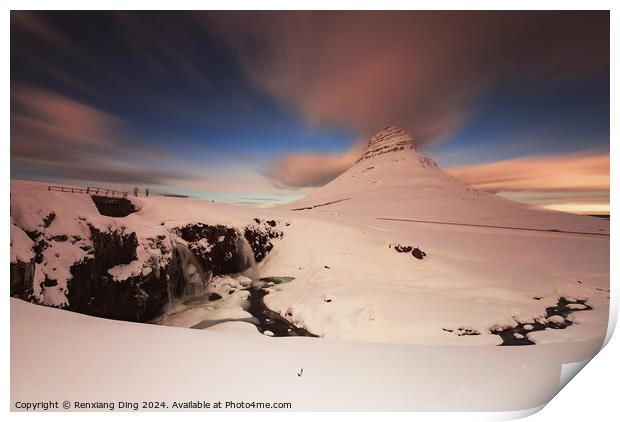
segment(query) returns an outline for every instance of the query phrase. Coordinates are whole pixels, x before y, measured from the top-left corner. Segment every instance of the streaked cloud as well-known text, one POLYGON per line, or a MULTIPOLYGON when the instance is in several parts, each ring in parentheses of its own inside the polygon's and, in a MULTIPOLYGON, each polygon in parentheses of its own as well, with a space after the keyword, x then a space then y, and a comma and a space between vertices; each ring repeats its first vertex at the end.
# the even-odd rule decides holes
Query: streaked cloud
POLYGON ((30 169, 32 174, 43 177, 114 183, 128 183, 157 184, 192 178, 190 174, 183 170, 171 171, 160 163, 173 158, 169 152, 128 137, 123 130, 128 123, 113 115, 48 90, 32 85, 17 85, 12 87, 11 106, 11 162, 23 171, 30 169))
POLYGON ((517 191, 535 191, 564 190, 568 191, 609 190, 609 171, 610 159, 608 154, 572 154, 552 156, 534 156, 477 165, 454 167, 446 170, 452 175, 468 183, 486 190, 517 191))
POLYGON ((605 13, 539 12, 400 12, 311 12, 217 13, 204 16, 210 27, 232 51, 251 82, 299 113, 312 125, 339 125, 354 129, 364 138, 387 124, 400 126, 412 132, 421 144, 445 139, 459 129, 475 109, 476 100, 493 86, 511 79, 560 81, 607 69, 609 15, 605 13))
MULTIPOLYGON (((475 112, 480 98, 495 86, 516 80, 545 81, 549 83, 569 83, 576 78, 607 72, 608 62, 608 14, 604 13, 490 12, 402 12, 332 13, 316 12, 234 13, 223 12, 203 16, 210 27, 230 49, 251 82, 299 114, 312 126, 335 125, 354 130, 362 142, 378 129, 388 124, 400 126, 412 133, 421 146, 447 139, 460 130, 475 112)), ((334 154, 286 154, 276 159, 264 173, 277 182, 294 187, 323 185, 353 164, 359 153, 357 145, 350 151, 334 154)), ((571 185, 579 182, 575 180, 565 183, 571 185)))
POLYGON ((493 191, 509 199, 563 211, 583 213, 592 213, 609 212, 609 196, 610 178, 609 173, 610 159, 607 152, 595 151, 558 155, 532 156, 490 163, 449 168, 446 171, 453 176, 467 183, 489 191, 493 191))
POLYGON ((357 145, 351 149, 343 153, 327 154, 313 154, 309 153, 291 154, 280 157, 272 162, 264 172, 265 175, 278 182, 291 187, 311 187, 322 186, 348 169, 361 156, 362 148, 357 145))
MULTIPOLYGON (((609 13, 605 11, 557 12, 64 12, 16 12, 11 12, 11 169, 14 176, 52 180, 151 185, 194 192, 233 193, 237 201, 278 203, 329 181, 354 163, 365 140, 380 127, 390 124, 406 128, 425 149, 447 139, 443 153, 473 146, 486 135, 485 156, 471 149, 464 163, 531 153, 576 150, 606 143, 607 112, 608 98, 609 70, 609 13), (495 98, 494 107, 521 118, 510 122, 485 109, 485 95, 495 98), (524 129, 528 129, 547 149, 523 142, 524 129), (540 92, 540 97, 527 96, 516 103, 513 91, 540 92), (570 144, 564 135, 567 131, 586 141, 570 144), (546 101, 546 85, 555 87, 554 101, 546 101), (583 106, 563 109, 566 97, 583 106), (349 146, 356 137, 359 141, 349 151, 333 153, 349 146), (494 125, 503 127, 502 138, 493 133, 494 125), (305 129, 321 136, 298 136, 305 129), (583 82, 595 80, 596 92, 583 82), (498 151, 490 155, 489 145, 498 151)), ((557 206, 567 203, 596 204, 608 197, 609 177, 593 154, 540 163, 533 157, 498 162, 492 167, 471 166, 452 169, 461 177, 525 202, 557 206)))
POLYGON ((260 162, 254 162, 241 154, 237 158, 219 166, 197 163, 175 154, 169 147, 165 149, 142 140, 127 136, 129 123, 123 119, 85 103, 34 85, 21 84, 12 86, 11 135, 11 161, 14 177, 24 177, 54 181, 70 181, 77 184, 99 183, 123 189, 131 189, 133 185, 150 186, 159 191, 188 193, 194 196, 235 202, 244 194, 246 198, 256 195, 262 198, 249 201, 254 205, 275 204, 298 198, 305 190, 283 186, 262 174, 260 162))

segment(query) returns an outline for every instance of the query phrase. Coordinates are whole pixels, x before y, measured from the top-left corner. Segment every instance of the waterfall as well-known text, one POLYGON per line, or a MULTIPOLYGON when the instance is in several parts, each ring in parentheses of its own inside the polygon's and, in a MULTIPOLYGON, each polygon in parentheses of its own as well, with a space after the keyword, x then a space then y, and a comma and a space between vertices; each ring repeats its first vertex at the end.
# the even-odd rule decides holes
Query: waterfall
POLYGON ((183 296, 190 296, 203 293, 209 281, 208 275, 204 272, 201 264, 194 254, 184 243, 176 242, 175 246, 180 259, 180 265, 186 284, 183 292, 183 296))
MULTIPOLYGON (((211 281, 211 275, 210 271, 205 271, 199 259, 184 242, 176 241, 174 247, 176 251, 178 266, 182 274, 183 281, 181 285, 170 285, 168 289, 169 293, 168 302, 171 306, 175 298, 184 298, 203 294, 207 291, 207 287, 211 281)), ((250 278, 254 281, 258 281, 260 277, 255 258, 254 253, 249 243, 241 233, 237 238, 236 242, 232 245, 234 249, 229 252, 232 256, 234 260, 228 274, 236 272, 250 278)))
POLYGON ((260 276, 255 258, 254 253, 249 243, 243 235, 239 235, 237 243, 237 259, 239 271, 244 275, 252 279, 254 282, 259 280, 260 276))

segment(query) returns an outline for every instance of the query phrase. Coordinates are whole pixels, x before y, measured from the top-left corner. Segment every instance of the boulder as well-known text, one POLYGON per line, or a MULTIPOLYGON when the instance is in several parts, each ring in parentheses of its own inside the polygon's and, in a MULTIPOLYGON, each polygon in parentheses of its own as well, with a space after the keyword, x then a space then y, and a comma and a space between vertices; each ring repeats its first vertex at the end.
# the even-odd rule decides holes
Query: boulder
POLYGON ((92 195, 91 198, 100 214, 105 216, 116 217, 124 217, 139 210, 137 209, 129 199, 122 197, 110 197, 106 196, 92 195))

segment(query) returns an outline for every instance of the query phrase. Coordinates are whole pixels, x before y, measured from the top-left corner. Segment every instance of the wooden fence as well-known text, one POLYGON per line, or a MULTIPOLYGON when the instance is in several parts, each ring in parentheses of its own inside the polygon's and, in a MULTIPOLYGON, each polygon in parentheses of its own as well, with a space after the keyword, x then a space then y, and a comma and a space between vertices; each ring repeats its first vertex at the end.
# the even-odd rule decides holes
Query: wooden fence
POLYGON ((47 187, 49 191, 56 191, 63 192, 84 194, 104 196, 115 196, 126 197, 128 196, 128 192, 114 190, 110 189, 95 187, 88 187, 84 188, 61 186, 55 186, 51 185, 47 187))

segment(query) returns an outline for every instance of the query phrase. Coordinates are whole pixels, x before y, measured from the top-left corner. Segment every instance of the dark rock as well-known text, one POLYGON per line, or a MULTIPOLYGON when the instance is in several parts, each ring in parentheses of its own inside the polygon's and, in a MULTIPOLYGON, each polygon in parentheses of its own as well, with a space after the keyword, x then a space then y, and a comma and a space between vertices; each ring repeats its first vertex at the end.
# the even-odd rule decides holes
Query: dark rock
POLYGON ((412 250, 412 255, 416 258, 420 260, 422 260, 426 255, 426 253, 422 251, 418 248, 417 247, 412 250))
POLYGON ((260 281, 273 285, 279 285, 277 284, 287 283, 295 279, 293 278, 295 277, 281 276, 274 276, 270 277, 266 277, 260 278, 260 281))
POLYGON ((43 261, 43 257, 42 253, 47 247, 47 243, 44 238, 43 233, 36 231, 25 231, 28 237, 32 240, 34 244, 32 249, 35 254, 35 258, 34 259, 35 263, 39 264, 43 261))
POLYGON ((415 248, 409 245, 405 245, 397 244, 394 247, 395 251, 399 253, 407 253, 411 252, 414 257, 420 260, 422 260, 426 255, 427 254, 415 246, 415 248))
POLYGON ((513 327, 500 327, 492 328, 490 332, 502 338, 502 346, 513 346, 534 345, 535 343, 528 337, 529 333, 548 329, 564 329, 572 325, 572 321, 567 318, 571 313, 581 311, 592 310, 591 306, 586 304, 586 300, 579 300, 571 301, 561 296, 556 306, 547 307, 545 318, 536 318, 532 323, 518 323, 513 327), (549 319, 555 316, 562 316, 562 322, 549 321, 549 319), (581 305, 583 309, 571 309, 570 305, 575 305, 577 304, 581 305))
POLYGON ((230 228, 222 225, 209 225, 202 223, 195 223, 184 226, 175 228, 172 231, 186 241, 190 250, 197 258, 203 267, 202 270, 211 275, 217 275, 237 272, 245 268, 239 268, 240 262, 238 247, 239 233, 234 228, 230 228), (205 246, 203 239, 207 240, 209 247, 205 246))
POLYGON ((28 262, 23 262, 19 261, 10 264, 10 296, 30 301, 33 293, 33 282, 35 266, 35 262, 34 259, 28 262))
POLYGON ((209 301, 214 301, 222 299, 222 296, 217 293, 211 293, 208 298, 209 301))
POLYGON ((481 334, 478 330, 471 328, 461 327, 456 330, 456 334, 459 336, 476 336, 481 334))
POLYGON ((273 248, 272 240, 282 238, 284 234, 282 231, 276 229, 277 222, 273 220, 266 221, 259 225, 249 225, 244 228, 243 234, 252 249, 254 256, 256 262, 261 262, 273 248))
MULTIPOLYGON (((162 256, 170 257, 168 263, 153 263, 150 273, 130 277, 124 280, 115 280, 108 272, 109 268, 133 262, 137 257, 138 238, 136 234, 119 229, 98 229, 88 224, 90 235, 87 242, 81 242, 79 247, 86 252, 86 257, 69 268, 71 276, 67 282, 67 309, 77 312, 105 318, 141 322, 149 321, 162 314, 167 303, 173 298, 179 298, 196 293, 186 278, 187 255, 194 255, 206 282, 213 275, 235 273, 243 270, 242 265, 247 265, 247 259, 241 247, 241 235, 248 241, 257 260, 263 259, 273 247, 271 240, 282 237, 283 233, 277 229, 277 222, 273 220, 267 222, 256 219, 260 223, 246 226, 241 230, 220 225, 211 225, 196 223, 170 230, 188 243, 182 254, 179 245, 171 250, 168 236, 162 235, 148 239, 152 248, 162 250, 162 256)), ((11 263, 11 295, 33 302, 33 281, 36 266, 44 261, 43 252, 54 245, 49 241, 78 243, 83 239, 74 236, 58 235, 46 238, 43 230, 26 233, 34 243, 33 249, 35 256, 31 263, 11 263)), ((57 287, 58 281, 47 278, 40 284, 44 288, 57 287)), ((52 213, 44 219, 44 225, 49 226, 56 216, 52 213)), ((221 299, 221 295, 214 293, 209 296, 210 301, 221 299)), ((235 293, 235 289, 229 289, 229 294, 235 293)))
POLYGON ((45 228, 48 228, 56 217, 56 213, 52 212, 43 219, 43 224, 45 228))
POLYGON ((55 280, 53 280, 46 277, 44 282, 43 283, 44 286, 47 287, 52 287, 57 285, 59 283, 55 280))
POLYGON ((106 270, 117 265, 128 264, 136 258, 137 238, 135 233, 124 233, 116 231, 103 232, 91 226, 92 251, 92 257, 73 265, 70 269, 72 276, 68 283, 68 292, 69 310, 100 317, 114 319, 141 322, 148 321, 161 314, 168 301, 169 275, 162 269, 156 268, 147 276, 134 276, 122 281, 114 280, 106 270))
MULTIPOLYGON (((128 264, 136 258, 136 249, 138 245, 136 234, 113 230, 103 231, 89 225, 90 243, 80 247, 87 252, 86 258, 72 265, 69 269, 71 276, 67 283, 68 310, 100 317, 132 321, 147 321, 161 314, 169 297, 168 290, 171 277, 162 269, 158 268, 146 277, 138 276, 119 281, 113 279, 107 272, 109 268, 122 264, 128 264)), ((50 247, 50 241, 75 243, 82 240, 78 237, 69 237, 65 235, 54 236, 46 239, 43 233, 34 232, 28 234, 35 243, 34 247, 35 257, 32 263, 18 263, 11 266, 11 295, 26 300, 36 302, 33 296, 33 283, 35 266, 42 263, 44 250, 50 247)), ((40 286, 44 288, 51 288, 58 285, 58 281, 46 277, 40 286)), ((162 249, 166 246, 160 244, 163 239, 154 239, 155 247, 162 249)))
POLYGON ((120 197, 112 197, 93 195, 91 197, 100 214, 105 216, 114 217, 125 217, 128 215, 137 211, 132 202, 126 198, 120 197))
POLYGON ((116 265, 127 264, 136 259, 136 249, 138 245, 138 240, 135 233, 124 233, 117 231, 109 231, 103 232, 94 227, 89 226, 93 246, 94 258, 97 262, 99 267, 106 270, 116 265))

